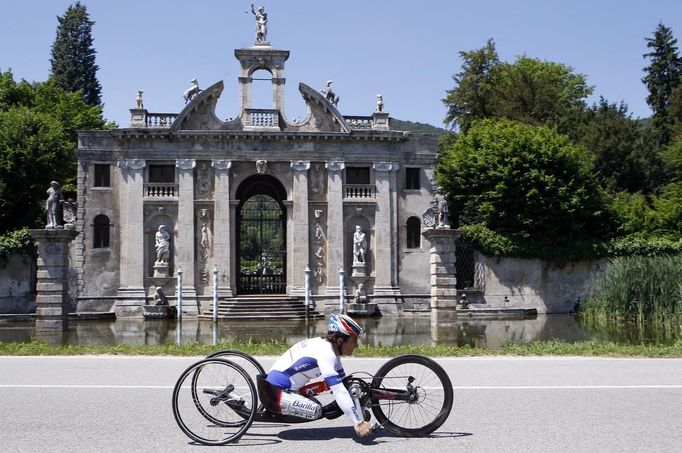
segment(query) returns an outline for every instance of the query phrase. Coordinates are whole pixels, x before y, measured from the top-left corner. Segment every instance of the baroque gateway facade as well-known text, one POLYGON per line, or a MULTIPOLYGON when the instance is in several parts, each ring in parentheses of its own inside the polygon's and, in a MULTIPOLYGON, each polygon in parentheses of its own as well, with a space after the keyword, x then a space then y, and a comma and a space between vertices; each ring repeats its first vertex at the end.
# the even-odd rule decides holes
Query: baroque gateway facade
POLYGON ((187 104, 180 114, 159 114, 146 111, 139 91, 129 128, 79 133, 78 158, 78 236, 74 245, 79 311, 114 311, 119 315, 139 315, 159 287, 171 299, 175 297, 178 273, 182 270, 184 304, 199 312, 209 310, 215 269, 220 300, 268 294, 303 298, 306 266, 312 270, 312 293, 318 309, 329 311, 338 306, 341 268, 346 272, 345 293, 376 302, 382 312, 399 312, 417 300, 429 304, 429 243, 421 234, 422 215, 432 206, 437 137, 392 131, 380 96, 372 116, 342 116, 337 109, 338 100, 329 87, 321 92, 301 83, 298 87, 309 109, 309 116, 301 122, 289 122, 284 113, 284 67, 290 51, 275 49, 261 39, 254 47, 234 50, 240 66, 239 87, 240 113, 235 119, 222 121, 215 116, 215 105, 224 88, 221 81, 202 91, 195 84, 186 94, 187 104), (272 78, 272 109, 252 108, 251 93, 254 71, 267 70, 272 78))

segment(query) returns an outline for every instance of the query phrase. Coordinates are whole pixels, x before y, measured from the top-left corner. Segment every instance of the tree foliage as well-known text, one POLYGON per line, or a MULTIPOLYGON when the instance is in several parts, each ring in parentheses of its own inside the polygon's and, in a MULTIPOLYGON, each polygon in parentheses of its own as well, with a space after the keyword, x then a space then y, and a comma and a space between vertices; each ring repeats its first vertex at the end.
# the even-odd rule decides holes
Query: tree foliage
POLYGON ((672 94, 679 85, 681 72, 682 62, 678 53, 677 40, 673 37, 672 30, 660 22, 651 38, 646 38, 647 46, 651 51, 643 55, 650 60, 649 65, 644 68, 645 76, 642 80, 646 85, 649 92, 646 100, 653 112, 653 125, 657 132, 659 144, 664 145, 670 143, 673 120, 670 110, 672 94))
POLYGON ((448 109, 445 123, 466 133, 474 120, 488 118, 503 118, 534 125, 542 124, 555 127, 562 133, 569 133, 573 131, 582 112, 586 107, 585 98, 591 94, 593 88, 588 86, 584 75, 574 73, 571 67, 559 63, 522 56, 518 57, 514 63, 501 62, 496 52, 494 42, 490 39, 483 48, 467 52, 459 52, 463 62, 461 71, 453 76, 455 87, 447 92, 447 96, 442 101, 448 109))
POLYGON ((507 120, 484 120, 474 123, 466 134, 461 134, 452 146, 445 150, 438 166, 438 182, 448 191, 455 225, 481 224, 492 231, 524 240, 566 242, 573 240, 607 238, 612 224, 605 206, 602 191, 594 176, 591 155, 583 148, 572 143, 569 138, 545 126, 531 126, 507 120))
POLYGON ((0 234, 27 226, 39 226, 44 219, 43 214, 47 189, 51 180, 58 180, 66 190, 74 190, 76 173, 76 131, 83 129, 100 129, 105 126, 101 114, 101 108, 87 105, 78 93, 68 93, 57 87, 54 80, 42 83, 14 82, 11 72, 0 72, 0 234))
POLYGON ((93 46, 92 29, 94 22, 90 20, 85 5, 79 2, 68 7, 64 15, 58 18, 57 36, 52 46, 51 63, 51 76, 56 82, 59 87, 68 92, 76 92, 80 91, 85 102, 93 106, 101 106, 101 86, 96 75, 98 68, 95 62, 96 52, 93 46))

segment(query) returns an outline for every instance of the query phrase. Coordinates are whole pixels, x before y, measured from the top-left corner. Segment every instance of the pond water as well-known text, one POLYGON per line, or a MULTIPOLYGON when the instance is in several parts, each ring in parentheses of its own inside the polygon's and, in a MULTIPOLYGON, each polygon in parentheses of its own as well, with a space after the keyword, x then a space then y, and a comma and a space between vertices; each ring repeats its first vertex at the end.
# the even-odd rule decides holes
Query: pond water
MULTIPOLYGON (((679 325, 674 329, 664 329, 652 327, 637 327, 629 325, 591 326, 581 322, 573 315, 539 315, 535 318, 519 320, 458 318, 455 322, 432 325, 430 316, 383 317, 359 319, 366 332, 361 338, 361 344, 374 345, 436 345, 469 346, 477 348, 495 348, 511 342, 526 342, 538 340, 560 340, 572 342, 594 339, 609 340, 621 343, 646 343, 669 344, 681 337, 679 325)), ((209 321, 186 318, 182 321, 129 319, 122 318, 115 321, 70 321, 68 333, 46 333, 36 331, 32 322, 22 322, 0 321, 0 342, 28 342, 33 338, 53 344, 141 344, 152 345, 195 342, 203 344, 214 344, 220 341, 237 340, 259 342, 274 340, 282 340, 290 343, 323 333, 327 325, 325 320, 306 321, 222 321, 215 324, 209 321)))

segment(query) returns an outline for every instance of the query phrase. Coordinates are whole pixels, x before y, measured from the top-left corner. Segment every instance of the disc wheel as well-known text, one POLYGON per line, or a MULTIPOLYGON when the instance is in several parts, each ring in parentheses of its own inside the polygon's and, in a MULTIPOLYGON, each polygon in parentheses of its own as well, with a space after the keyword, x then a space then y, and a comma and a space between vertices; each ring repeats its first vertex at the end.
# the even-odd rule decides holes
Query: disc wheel
POLYGON ((237 441, 247 430, 253 422, 258 402, 256 389, 248 373, 241 366, 224 359, 211 358, 199 361, 185 370, 178 380, 174 388, 172 405, 175 419, 182 431, 190 438, 204 445, 222 445, 237 441))
POLYGON ((451 411, 453 402, 453 390, 451 382, 446 372, 438 363, 426 357, 417 355, 403 355, 390 360, 382 366, 372 380, 371 388, 376 389, 395 390, 409 396, 409 400, 377 398, 371 402, 371 408, 377 420, 381 425, 394 434, 407 437, 419 437, 428 435, 440 427, 448 417, 451 411))

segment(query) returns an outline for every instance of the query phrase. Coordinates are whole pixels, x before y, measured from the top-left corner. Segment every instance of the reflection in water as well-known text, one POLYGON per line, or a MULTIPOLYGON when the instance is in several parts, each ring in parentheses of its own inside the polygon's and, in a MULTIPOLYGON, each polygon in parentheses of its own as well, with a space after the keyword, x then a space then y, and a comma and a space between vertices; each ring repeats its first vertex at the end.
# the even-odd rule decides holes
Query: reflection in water
MULTIPOLYGON (((570 315, 540 315, 533 319, 517 320, 460 318, 454 321, 432 325, 430 317, 413 316, 407 317, 388 317, 359 319, 366 332, 361 339, 361 343, 369 345, 440 345, 467 346, 475 348, 495 348, 510 342, 527 342, 537 340, 562 340, 570 342, 592 339, 609 340, 624 343, 656 343, 668 344, 680 337, 679 329, 669 329, 665 335, 659 330, 650 327, 637 329, 630 325, 613 325, 603 326, 587 324, 570 315)), ((27 342, 33 338, 50 343, 81 344, 139 344, 152 345, 195 342, 205 344, 214 344, 220 341, 234 340, 260 342, 276 340, 292 343, 302 339, 322 334, 327 328, 327 320, 306 321, 222 321, 216 324, 211 322, 185 318, 181 325, 175 320, 147 320, 122 318, 116 321, 81 321, 71 322, 69 332, 54 334, 36 332, 32 323, 0 322, 0 342, 27 342)))

